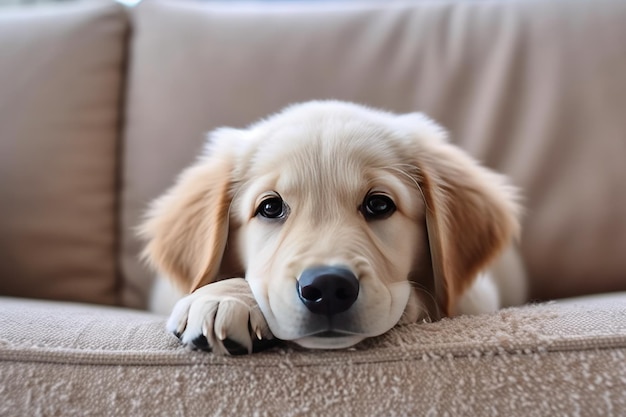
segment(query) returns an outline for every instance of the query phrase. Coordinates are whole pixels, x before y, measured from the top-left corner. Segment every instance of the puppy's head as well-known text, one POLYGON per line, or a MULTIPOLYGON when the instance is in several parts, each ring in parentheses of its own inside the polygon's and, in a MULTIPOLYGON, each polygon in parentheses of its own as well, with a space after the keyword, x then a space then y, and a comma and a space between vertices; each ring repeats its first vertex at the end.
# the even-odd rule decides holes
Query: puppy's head
POLYGON ((402 319, 407 321, 453 314, 456 301, 478 273, 518 231, 514 191, 502 177, 478 165, 462 151, 446 142, 444 131, 422 114, 396 115, 346 103, 334 102, 312 102, 294 106, 245 130, 222 129, 212 133, 206 154, 182 174, 177 184, 155 202, 141 231, 149 240, 145 253, 150 261, 189 292, 216 280, 244 274, 275 337, 313 348, 342 348, 387 331, 402 319))

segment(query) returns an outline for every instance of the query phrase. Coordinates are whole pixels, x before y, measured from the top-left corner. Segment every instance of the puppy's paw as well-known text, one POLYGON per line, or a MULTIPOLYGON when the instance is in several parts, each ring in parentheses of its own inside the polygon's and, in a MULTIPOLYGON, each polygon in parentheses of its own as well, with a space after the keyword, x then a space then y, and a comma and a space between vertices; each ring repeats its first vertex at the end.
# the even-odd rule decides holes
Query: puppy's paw
POLYGON ((272 346, 276 343, 246 281, 241 278, 234 278, 212 283, 200 288, 178 301, 171 314, 167 324, 167 329, 179 338, 184 345, 194 348, 218 353, 236 355, 256 352, 272 346))

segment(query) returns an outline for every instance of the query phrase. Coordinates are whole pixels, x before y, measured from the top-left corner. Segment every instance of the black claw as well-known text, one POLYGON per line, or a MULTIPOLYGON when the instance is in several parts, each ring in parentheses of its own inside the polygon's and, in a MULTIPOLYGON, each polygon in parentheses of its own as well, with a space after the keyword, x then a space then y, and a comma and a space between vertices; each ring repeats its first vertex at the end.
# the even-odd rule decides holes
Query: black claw
POLYGON ((253 341, 252 344, 252 353, 260 352, 271 348, 278 345, 280 342, 280 340, 275 338, 271 339, 263 339, 259 340, 255 335, 257 333, 252 330, 252 326, 250 322, 248 322, 248 328, 249 332, 252 336, 253 341))
POLYGON ((198 349, 209 352, 212 351, 207 339, 203 334, 201 334, 194 339, 192 340, 192 344, 198 349))
POLYGON ((180 340, 182 335, 183 334, 177 331, 175 331, 174 330, 173 335, 180 340))
POLYGON ((239 343, 231 339, 227 338, 222 341, 224 346, 228 351, 231 355, 244 355, 249 353, 246 347, 243 346, 239 343))
POLYGON ((279 339, 274 338, 272 339, 264 339, 260 340, 256 339, 253 341, 252 352, 255 353, 263 351, 276 346, 280 343, 279 339))

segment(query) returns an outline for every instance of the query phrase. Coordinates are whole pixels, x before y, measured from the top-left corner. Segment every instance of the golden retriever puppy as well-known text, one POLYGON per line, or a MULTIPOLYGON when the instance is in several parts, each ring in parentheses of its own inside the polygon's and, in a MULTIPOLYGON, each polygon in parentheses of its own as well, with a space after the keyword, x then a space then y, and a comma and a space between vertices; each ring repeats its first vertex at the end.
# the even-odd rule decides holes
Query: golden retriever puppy
POLYGON ((315 101, 292 106, 243 130, 224 128, 210 134, 205 153, 181 175, 174 186, 154 202, 140 231, 147 241, 144 257, 187 294, 174 307, 167 326, 185 345, 225 353, 250 353, 260 340, 279 338, 309 348, 333 349, 350 347, 368 337, 381 335, 399 323, 432 320, 457 314, 491 312, 506 304, 522 303, 525 293, 523 272, 513 252, 509 252, 498 277, 487 269, 519 233, 517 193, 504 177, 479 165, 464 152, 447 141, 445 131, 421 113, 398 115, 345 102, 315 101))

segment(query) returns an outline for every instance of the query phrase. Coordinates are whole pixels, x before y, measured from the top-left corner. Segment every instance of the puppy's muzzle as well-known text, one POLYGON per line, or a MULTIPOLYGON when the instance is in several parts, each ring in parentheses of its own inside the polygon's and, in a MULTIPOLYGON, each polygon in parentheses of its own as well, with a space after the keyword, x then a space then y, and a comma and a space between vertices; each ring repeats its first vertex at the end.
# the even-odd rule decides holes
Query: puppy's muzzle
POLYGON ((315 314, 325 315, 329 317, 343 312, 349 309, 358 298, 359 290, 359 282, 356 276, 348 269, 339 267, 320 266, 306 269, 302 273, 297 283, 297 289, 299 297, 308 309, 315 314))

